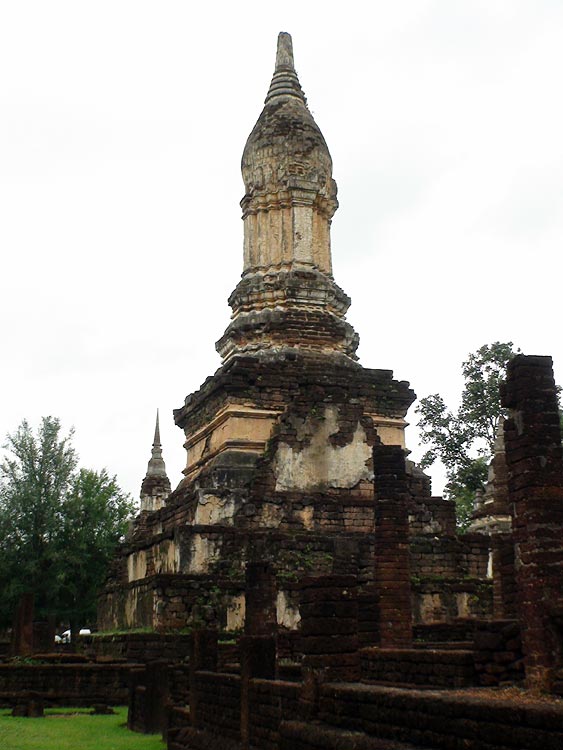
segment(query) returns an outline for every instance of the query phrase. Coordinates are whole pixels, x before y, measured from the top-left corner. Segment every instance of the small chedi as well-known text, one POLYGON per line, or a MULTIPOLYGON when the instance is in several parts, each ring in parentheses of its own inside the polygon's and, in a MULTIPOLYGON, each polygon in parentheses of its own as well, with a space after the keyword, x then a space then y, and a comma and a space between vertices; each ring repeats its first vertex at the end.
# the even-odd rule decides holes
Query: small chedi
POLYGON ((300 629, 299 582, 302 577, 329 574, 357 576, 366 644, 382 638, 372 607, 385 607, 385 590, 392 600, 399 576, 410 584, 412 592, 404 603, 404 628, 391 627, 387 635, 394 643, 411 637, 412 627, 492 612, 492 586, 487 576, 489 543, 482 535, 456 537, 453 503, 431 496, 429 480, 405 458, 405 414, 416 397, 406 382, 394 380, 391 370, 364 369, 357 361, 358 336, 344 317, 351 300, 332 278, 330 224, 338 205, 330 152, 310 112, 294 67, 291 36, 279 35, 275 69, 263 109, 245 145, 242 159, 244 243, 242 277, 229 299, 233 317, 216 346, 223 359, 222 367, 174 412, 175 422, 184 432, 187 457, 183 480, 172 493, 165 472, 157 426, 152 456, 141 490, 141 513, 114 566, 100 600, 99 625, 102 629, 150 628, 165 629, 207 625, 232 632, 244 628, 247 605, 246 565, 266 562, 274 579, 276 624, 288 635, 300 629), (398 482, 384 497, 389 461, 396 463, 398 482), (377 525, 378 511, 387 514, 377 525), (374 491, 382 502, 376 508, 374 491))

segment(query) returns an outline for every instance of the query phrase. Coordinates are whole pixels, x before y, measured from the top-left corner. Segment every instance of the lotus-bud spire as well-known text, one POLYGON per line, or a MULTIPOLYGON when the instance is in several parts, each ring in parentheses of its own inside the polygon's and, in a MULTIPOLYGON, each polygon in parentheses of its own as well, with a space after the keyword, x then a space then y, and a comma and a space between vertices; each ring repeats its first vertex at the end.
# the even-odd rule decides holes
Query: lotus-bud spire
POLYGON ((233 312, 228 328, 215 346, 225 361, 239 354, 261 356, 288 349, 330 354, 342 354, 354 360, 359 337, 344 317, 351 300, 333 280, 330 235, 331 219, 338 206, 336 184, 332 177, 332 161, 326 142, 308 107, 294 67, 292 39, 287 32, 278 35, 275 70, 262 111, 246 142, 241 163, 245 194, 241 202, 244 226, 243 269, 242 278, 228 300, 233 312))

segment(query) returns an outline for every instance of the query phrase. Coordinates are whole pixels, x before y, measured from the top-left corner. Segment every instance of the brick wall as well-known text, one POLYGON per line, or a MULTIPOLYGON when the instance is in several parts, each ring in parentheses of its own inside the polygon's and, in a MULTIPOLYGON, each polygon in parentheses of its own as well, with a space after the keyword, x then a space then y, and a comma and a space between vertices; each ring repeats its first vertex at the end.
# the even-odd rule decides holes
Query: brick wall
POLYGON ((513 683, 521 681, 524 676, 524 664, 519 623, 515 620, 490 620, 488 621, 476 621, 474 627, 474 659, 479 683, 484 686, 494 686, 513 683))
POLYGON ((453 536, 456 531, 455 504, 441 497, 434 497, 429 495, 417 495, 411 500, 409 518, 410 533, 414 536, 428 534, 453 536))
POLYGON ((470 617, 483 618, 492 617, 492 580, 474 579, 446 579, 430 577, 414 580, 412 585, 413 603, 413 611, 415 624, 445 622, 452 622, 459 618, 470 617))
POLYGON ((449 622, 443 622, 419 624, 413 628, 413 633, 415 641, 421 646, 431 646, 434 644, 440 644, 460 642, 473 642, 473 636, 475 620, 471 618, 460 618, 449 622))
POLYGON ((416 536, 411 536, 410 545, 410 558, 412 574, 419 577, 429 576, 458 579, 465 577, 486 578, 489 559, 489 550, 490 542, 487 536, 479 534, 466 534, 459 536, 448 536, 440 537, 436 535, 416 536))
POLYGON ((446 693, 393 689, 377 686, 349 685, 324 685, 321 690, 320 718, 329 725, 364 732, 369 735, 441 750, 545 750, 559 750, 563 745, 563 710, 559 707, 531 701, 515 706, 513 701, 485 700, 472 696, 453 696, 446 693))
POLYGON ((124 634, 80 636, 76 638, 76 648, 79 653, 85 654, 88 658, 95 659, 105 658, 110 659, 120 659, 140 663, 163 659, 171 661, 181 661, 189 655, 189 634, 141 633, 122 633, 124 634))
POLYGON ((377 682, 395 684, 422 685, 426 687, 456 688, 474 685, 476 678, 472 651, 411 649, 371 648, 361 650, 362 679, 377 682))
MULTIPOLYGON (((272 680, 251 680, 249 693, 250 739, 249 750, 339 750, 351 748, 358 750, 415 750, 422 747, 441 750, 559 750, 563 745, 563 708, 559 705, 536 701, 529 697, 521 702, 463 693, 453 694, 447 690, 435 691, 394 688, 372 685, 333 683, 319 685, 318 714, 306 721, 299 697, 301 686, 272 680)), ((199 676, 210 707, 203 726, 188 727, 186 711, 173 711, 169 739, 169 750, 240 750, 243 746, 235 726, 233 710, 241 709, 237 700, 239 683, 235 679, 201 672, 199 676)))
POLYGON ((241 678, 237 675, 201 671, 195 673, 195 688, 198 693, 198 711, 197 728, 212 734, 217 734, 235 740, 240 740, 241 703, 240 699, 241 687, 241 678))
POLYGON ((303 655, 303 665, 314 670, 323 670, 329 679, 356 680, 359 676, 359 657, 357 580, 352 576, 325 576, 303 579, 300 596, 301 626, 300 649, 303 655))
POLYGON ((250 712, 249 735, 250 745, 261 750, 278 750, 280 741, 279 734, 279 726, 284 717, 295 716, 299 714, 299 697, 301 688, 300 684, 280 681, 252 680, 249 687, 249 700, 251 708, 250 712))
POLYGON ((9 706, 18 694, 29 691, 41 693, 44 697, 46 705, 57 706, 88 706, 94 703, 107 703, 113 705, 123 705, 128 703, 130 665, 100 665, 83 664, 53 665, 24 665, 2 664, 0 668, 0 700, 2 705, 9 706))

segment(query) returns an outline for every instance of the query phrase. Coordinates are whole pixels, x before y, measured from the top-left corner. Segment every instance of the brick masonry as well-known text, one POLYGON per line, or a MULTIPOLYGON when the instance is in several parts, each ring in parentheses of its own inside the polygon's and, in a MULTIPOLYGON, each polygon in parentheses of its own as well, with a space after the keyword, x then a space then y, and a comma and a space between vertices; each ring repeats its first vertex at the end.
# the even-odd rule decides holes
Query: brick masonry
POLYGON ((552 686, 555 671, 561 667, 563 607, 562 573, 563 563, 563 456, 557 394, 550 357, 542 357, 518 355, 508 365, 506 384, 502 392, 503 405, 509 409, 509 417, 504 426, 509 495, 512 515, 516 580, 516 599, 521 628, 527 682, 530 687, 549 690, 552 686))
POLYGON ((398 446, 388 446, 379 444, 374 447, 375 524, 374 545, 374 581, 376 590, 377 618, 379 625, 379 641, 382 646, 409 646, 412 641, 411 579, 408 516, 410 496, 407 483, 404 451, 398 446))
POLYGON ((124 705, 128 703, 129 693, 129 676, 131 665, 99 664, 30 665, 0 664, 0 701, 2 706, 10 706, 23 694, 31 692, 41 695, 46 706, 90 706, 96 703, 104 703, 112 705, 124 705))

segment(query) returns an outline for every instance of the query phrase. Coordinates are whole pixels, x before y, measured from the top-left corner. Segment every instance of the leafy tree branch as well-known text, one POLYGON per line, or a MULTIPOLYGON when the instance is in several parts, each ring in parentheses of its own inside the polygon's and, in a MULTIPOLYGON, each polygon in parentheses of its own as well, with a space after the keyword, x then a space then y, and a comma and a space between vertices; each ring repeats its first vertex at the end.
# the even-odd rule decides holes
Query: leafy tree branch
POLYGON ((51 613, 69 620, 80 618, 84 623, 95 618, 96 596, 115 547, 125 533, 134 508, 130 497, 119 488, 115 477, 110 477, 105 470, 98 472, 78 467, 78 457, 72 444, 73 430, 62 436, 60 421, 52 417, 44 417, 35 433, 25 419, 15 432, 8 436, 4 447, 8 454, 0 465, 0 532, 3 542, 0 548, 0 584, 3 594, 0 604, 0 620, 8 625, 19 596, 25 591, 34 591, 36 598, 36 605, 39 615, 51 613))
POLYGON ((462 529, 468 525, 476 491, 484 486, 487 475, 487 466, 492 457, 495 437, 503 411, 500 404, 500 383, 505 378, 507 362, 521 350, 514 349, 512 342, 496 342, 482 347, 470 355, 462 365, 464 385, 458 410, 454 412, 448 408, 440 394, 433 394, 420 400, 416 411, 420 418, 418 422, 421 442, 429 446, 420 463, 422 469, 429 468, 438 458, 445 467, 448 480, 445 491, 447 497, 457 502, 458 524, 462 529))

